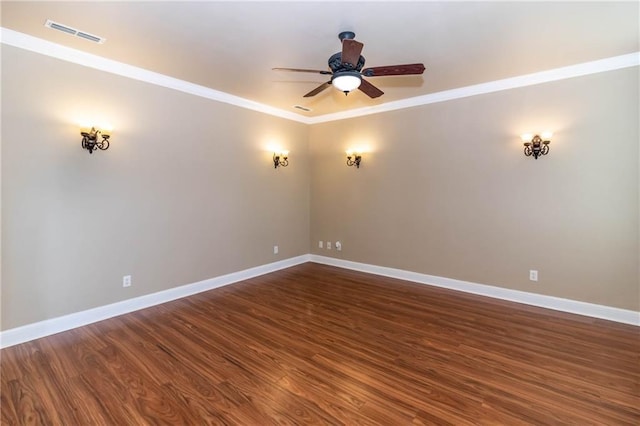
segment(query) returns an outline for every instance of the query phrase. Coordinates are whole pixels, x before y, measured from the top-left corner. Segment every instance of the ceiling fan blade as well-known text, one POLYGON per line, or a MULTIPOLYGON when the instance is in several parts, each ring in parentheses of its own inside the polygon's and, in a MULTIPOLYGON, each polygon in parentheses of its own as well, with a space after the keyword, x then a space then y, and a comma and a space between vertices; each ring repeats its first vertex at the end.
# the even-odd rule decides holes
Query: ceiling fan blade
POLYGON ((356 40, 350 39, 343 39, 342 42, 342 47, 341 60, 343 64, 347 63, 351 64, 355 68, 359 61, 360 55, 364 45, 356 40))
POLYGON ((321 70, 304 69, 292 68, 272 68, 272 70, 279 71, 303 72, 310 73, 314 73, 327 75, 331 75, 332 73, 331 71, 321 70))
POLYGON ((362 79, 361 82, 360 86, 358 88, 366 94, 371 98, 376 98, 384 94, 385 93, 364 79, 362 79))
POLYGON ((331 81, 328 81, 319 86, 308 93, 303 96, 305 97, 311 97, 316 95, 331 86, 331 81))
POLYGON ((368 68, 362 70, 362 74, 368 77, 384 76, 397 75, 413 75, 422 74, 425 70, 425 66, 421 63, 416 63, 414 64, 396 65, 388 66, 384 66, 368 68))

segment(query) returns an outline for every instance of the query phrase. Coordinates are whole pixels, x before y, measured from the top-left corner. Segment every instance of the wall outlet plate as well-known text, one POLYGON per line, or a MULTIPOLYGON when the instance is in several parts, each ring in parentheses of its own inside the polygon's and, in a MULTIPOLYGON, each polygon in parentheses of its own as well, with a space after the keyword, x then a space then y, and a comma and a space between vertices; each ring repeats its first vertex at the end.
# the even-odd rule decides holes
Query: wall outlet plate
POLYGON ((529 273, 529 277, 530 281, 538 281, 538 271, 536 270, 530 270, 529 273))
POLYGON ((125 287, 130 287, 132 283, 132 279, 131 275, 127 275, 123 277, 122 286, 125 287))

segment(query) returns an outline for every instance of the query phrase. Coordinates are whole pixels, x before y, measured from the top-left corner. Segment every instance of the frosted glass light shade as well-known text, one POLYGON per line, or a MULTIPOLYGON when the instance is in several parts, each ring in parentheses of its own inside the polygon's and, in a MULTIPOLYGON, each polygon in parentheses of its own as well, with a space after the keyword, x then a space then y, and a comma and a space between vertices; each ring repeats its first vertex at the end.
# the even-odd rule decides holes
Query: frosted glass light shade
POLYGON ((343 92, 349 92, 356 89, 360 86, 361 82, 361 75, 357 72, 353 72, 349 71, 347 72, 343 72, 338 74, 333 77, 332 82, 333 86, 339 90, 343 92))

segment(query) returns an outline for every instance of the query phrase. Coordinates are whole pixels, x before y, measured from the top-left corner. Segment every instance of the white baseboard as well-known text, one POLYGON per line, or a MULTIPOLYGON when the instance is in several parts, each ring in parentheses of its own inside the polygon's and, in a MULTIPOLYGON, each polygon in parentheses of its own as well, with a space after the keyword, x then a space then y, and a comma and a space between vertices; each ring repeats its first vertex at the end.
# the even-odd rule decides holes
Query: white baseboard
POLYGON ((167 302, 248 279, 310 261, 308 254, 276 262, 251 268, 241 271, 162 291, 87 310, 59 317, 38 322, 0 332, 0 349, 82 326, 131 312, 167 302))
POLYGON ((372 265, 317 255, 310 255, 310 261, 314 262, 398 279, 450 289, 540 307, 633 325, 640 326, 640 312, 549 296, 475 283, 424 274, 391 268, 372 265))
POLYGON ((0 348, 8 347, 110 318, 234 283, 307 262, 312 262, 354 270, 424 284, 511 301, 566 312, 628 324, 640 326, 640 312, 543 295, 413 272, 316 255, 307 254, 186 285, 59 317, 34 323, 0 332, 0 348))

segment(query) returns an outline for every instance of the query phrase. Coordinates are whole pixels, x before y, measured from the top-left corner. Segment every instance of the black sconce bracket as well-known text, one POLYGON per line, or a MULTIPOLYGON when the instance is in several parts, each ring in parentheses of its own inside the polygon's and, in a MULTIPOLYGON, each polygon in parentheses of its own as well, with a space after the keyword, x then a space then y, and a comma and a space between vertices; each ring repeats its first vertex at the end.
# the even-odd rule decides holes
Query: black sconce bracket
POLYGON ((533 156, 535 160, 541 155, 547 155, 549 151, 550 140, 543 140, 539 135, 535 135, 531 140, 531 142, 524 142, 524 154, 527 156, 533 156))
POLYGON ((81 131, 82 139, 82 148, 87 149, 90 154, 97 148, 101 150, 107 150, 109 147, 109 141, 110 135, 102 133, 101 131, 96 129, 92 127, 90 131, 81 131), (101 136, 101 140, 97 139, 101 136))
POLYGON ((356 168, 359 168, 362 158, 363 157, 359 154, 354 154, 356 155, 347 155, 347 165, 350 166, 356 166, 356 168))
POLYGON ((283 154, 278 154, 274 153, 273 156, 274 168, 276 168, 276 170, 279 166, 286 167, 287 167, 289 163, 288 160, 288 156, 283 154))

